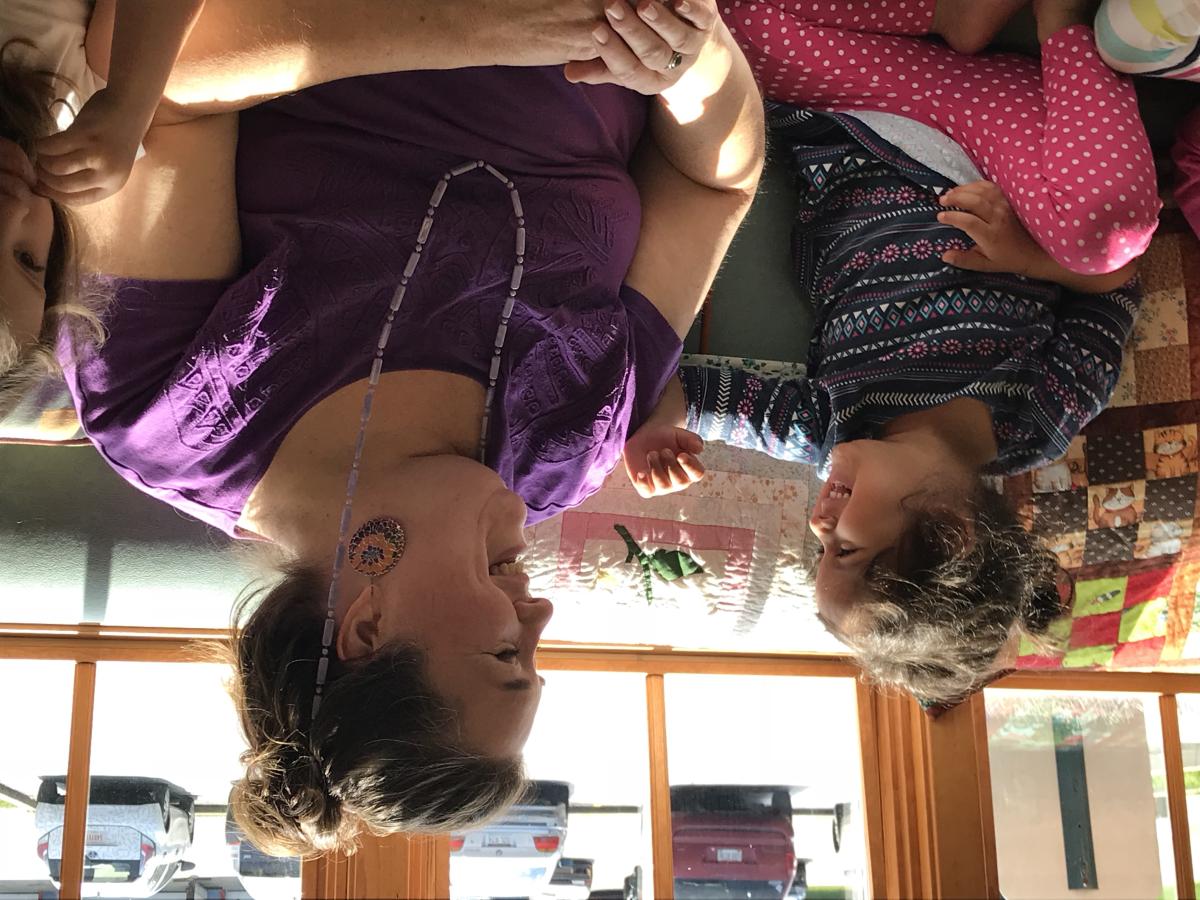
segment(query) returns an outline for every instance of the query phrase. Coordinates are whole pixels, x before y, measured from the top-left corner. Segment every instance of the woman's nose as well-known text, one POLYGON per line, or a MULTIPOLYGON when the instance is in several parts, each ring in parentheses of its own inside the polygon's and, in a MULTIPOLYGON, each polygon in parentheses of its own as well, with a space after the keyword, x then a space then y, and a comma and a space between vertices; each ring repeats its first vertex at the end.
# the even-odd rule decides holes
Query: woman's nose
POLYGON ((514 604, 519 621, 535 630, 539 636, 551 618, 554 610, 553 605, 548 599, 542 598, 520 599, 514 604))

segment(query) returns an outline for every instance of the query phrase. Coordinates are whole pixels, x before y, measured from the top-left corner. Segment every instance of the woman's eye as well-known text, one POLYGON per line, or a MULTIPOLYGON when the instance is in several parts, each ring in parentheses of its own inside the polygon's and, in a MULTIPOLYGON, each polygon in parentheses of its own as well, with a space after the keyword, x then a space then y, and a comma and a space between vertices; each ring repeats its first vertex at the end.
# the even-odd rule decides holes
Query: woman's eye
POLYGON ((28 271, 34 274, 41 274, 45 272, 45 266, 39 264, 32 254, 26 251, 19 251, 15 251, 15 256, 19 264, 28 271))
POLYGON ((519 651, 515 648, 509 648, 493 655, 499 660, 506 663, 512 663, 516 662, 519 654, 519 651))

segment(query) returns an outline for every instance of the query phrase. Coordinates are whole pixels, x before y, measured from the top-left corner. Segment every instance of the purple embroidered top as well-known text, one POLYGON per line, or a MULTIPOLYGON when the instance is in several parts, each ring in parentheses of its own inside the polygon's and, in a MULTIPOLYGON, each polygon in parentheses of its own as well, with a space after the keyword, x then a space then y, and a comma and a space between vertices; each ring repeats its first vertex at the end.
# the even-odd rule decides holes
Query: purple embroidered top
MULTIPOLYGON (((67 373, 84 429, 112 466, 133 485, 233 535, 245 502, 293 425, 316 403, 343 386, 365 378, 386 310, 426 214, 430 193, 444 173, 467 160, 484 159, 514 180, 523 201, 527 232, 523 282, 508 330, 488 441, 487 462, 527 503, 531 524, 576 505, 598 488, 618 461, 625 437, 653 408, 677 365, 681 341, 647 299, 623 283, 639 237, 641 205, 627 166, 646 123, 646 99, 618 88, 570 85, 558 69, 495 68, 391 75, 341 81, 275 101, 242 114, 237 162, 237 192, 246 271, 233 282, 120 282, 106 320, 111 337, 99 350, 84 349, 67 373)), ((486 385, 494 338, 512 271, 516 221, 507 190, 483 169, 451 181, 393 329, 383 370, 428 369, 463 374, 486 385)))

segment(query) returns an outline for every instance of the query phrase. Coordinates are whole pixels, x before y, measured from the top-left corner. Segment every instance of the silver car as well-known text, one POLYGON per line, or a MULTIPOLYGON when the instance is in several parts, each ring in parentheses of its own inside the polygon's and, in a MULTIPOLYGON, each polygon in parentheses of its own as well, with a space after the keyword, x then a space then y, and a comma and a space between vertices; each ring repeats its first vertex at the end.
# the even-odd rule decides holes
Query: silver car
MULTIPOLYGON (((190 870, 193 865, 182 860, 194 837, 195 796, 165 780, 139 777, 93 776, 90 782, 85 839, 83 896, 138 898, 150 897, 164 888, 178 872, 190 870)), ((38 836, 37 853, 47 864, 51 880, 60 888, 66 776, 42 776, 35 817, 38 836)))
POLYGON ((450 869, 452 895, 459 900, 500 896, 541 897, 555 892, 551 884, 562 855, 567 833, 567 820, 571 784, 557 781, 531 781, 524 798, 500 819, 476 830, 452 835, 450 869))

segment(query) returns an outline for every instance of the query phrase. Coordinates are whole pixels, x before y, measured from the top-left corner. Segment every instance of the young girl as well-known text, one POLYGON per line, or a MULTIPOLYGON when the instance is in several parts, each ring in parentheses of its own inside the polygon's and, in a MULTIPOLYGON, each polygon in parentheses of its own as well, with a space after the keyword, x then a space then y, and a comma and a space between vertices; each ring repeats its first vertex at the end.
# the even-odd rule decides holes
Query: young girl
POLYGON ((74 295, 72 231, 62 204, 94 203, 118 191, 127 181, 142 138, 149 128, 174 60, 204 0, 100 0, 94 10, 87 0, 5 0, 0 7, 0 413, 16 401, 30 382, 55 369, 54 339, 61 324, 74 321, 96 330, 95 313, 74 295), (110 45, 112 61, 107 85, 93 72, 88 53, 108 68, 110 45))
POLYGON ((1098 59, 1082 11, 1065 4, 1038 7, 1042 63, 1011 56, 967 57, 919 38, 864 33, 863 28, 923 35, 945 12, 944 4, 910 2, 822 4, 726 3, 725 11, 769 94, 811 107, 773 106, 770 125, 796 165, 801 197, 794 242, 800 277, 817 310, 806 380, 765 379, 727 368, 686 367, 654 416, 626 445, 626 470, 644 497, 680 489, 700 478, 702 439, 715 439, 817 467, 825 481, 809 523, 823 546, 814 588, 821 618, 877 679, 902 685, 927 702, 951 701, 977 687, 1004 661, 1018 635, 1042 633, 1061 609, 1056 558, 1018 524, 1000 497, 984 487, 981 475, 1018 472, 1064 454, 1073 436, 1104 407, 1115 386, 1138 301, 1132 262, 1148 243, 1158 207, 1148 149, 1129 87, 1098 59))

